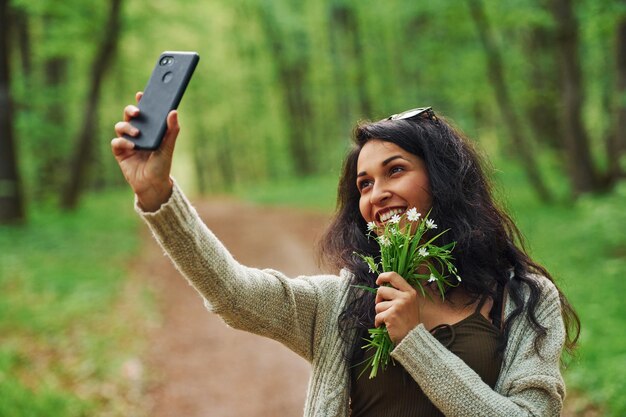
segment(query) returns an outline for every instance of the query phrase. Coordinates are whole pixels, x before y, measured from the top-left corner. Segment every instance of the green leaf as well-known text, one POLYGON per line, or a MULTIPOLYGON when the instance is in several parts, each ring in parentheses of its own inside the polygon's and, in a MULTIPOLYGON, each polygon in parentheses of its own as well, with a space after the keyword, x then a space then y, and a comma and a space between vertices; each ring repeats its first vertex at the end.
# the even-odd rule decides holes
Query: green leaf
MULTIPOLYGON (((423 283, 434 276, 436 285, 441 297, 445 300, 445 288, 452 285, 445 274, 449 273, 457 277, 456 270, 452 262, 451 250, 455 247, 456 241, 439 247, 432 243, 450 229, 445 230, 433 237, 425 243, 420 243, 426 230, 425 222, 428 218, 429 212, 420 222, 414 234, 411 234, 412 223, 407 224, 401 231, 398 224, 387 223, 381 235, 376 237, 380 250, 380 265, 384 272, 396 272, 406 279, 408 283, 420 292, 421 296, 432 300, 431 294, 425 290, 423 283), (421 274, 417 272, 420 265, 426 265, 430 274, 421 274), (428 252, 428 256, 421 256, 418 251, 424 247, 428 252), (380 241, 389 241, 390 245, 383 245, 380 241)), ((389 362, 390 354, 394 346, 384 325, 380 327, 368 330, 370 338, 362 348, 368 350, 375 349, 374 353, 368 360, 364 361, 370 369, 369 379, 376 377, 379 370, 384 370, 389 362)), ((377 271, 378 266, 372 257, 359 255, 367 262, 371 269, 377 271)), ((372 293, 376 293, 377 289, 361 285, 353 286, 372 293)))

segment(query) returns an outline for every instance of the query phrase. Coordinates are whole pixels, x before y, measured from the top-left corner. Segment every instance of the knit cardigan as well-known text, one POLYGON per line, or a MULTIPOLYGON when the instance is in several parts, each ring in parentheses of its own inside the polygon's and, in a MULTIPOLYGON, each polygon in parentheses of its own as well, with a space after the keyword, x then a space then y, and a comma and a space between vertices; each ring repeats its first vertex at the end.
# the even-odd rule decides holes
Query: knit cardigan
MULTIPOLYGON (((349 416, 350 362, 345 358, 346 344, 340 336, 338 318, 345 306, 352 274, 344 270, 338 275, 305 276, 290 278, 275 270, 250 268, 238 263, 202 221, 175 182, 171 198, 154 213, 143 212, 135 201, 135 208, 150 228, 154 236, 179 270, 200 294, 209 310, 219 315, 230 326, 277 340, 309 362, 312 367, 303 416, 349 416)), ((536 334, 523 313, 512 323, 499 378, 493 390, 483 382, 478 374, 441 344, 420 324, 407 334, 391 353, 393 359, 401 364, 417 382, 428 397, 446 416, 512 417, 517 416, 559 416, 565 394, 565 387, 560 371, 560 357, 565 338, 565 332, 557 289, 547 278, 535 277, 542 291, 536 311, 537 320, 547 329, 547 335, 539 342, 537 354, 534 347, 536 334)), ((505 317, 515 308, 507 298, 505 302, 505 317)))

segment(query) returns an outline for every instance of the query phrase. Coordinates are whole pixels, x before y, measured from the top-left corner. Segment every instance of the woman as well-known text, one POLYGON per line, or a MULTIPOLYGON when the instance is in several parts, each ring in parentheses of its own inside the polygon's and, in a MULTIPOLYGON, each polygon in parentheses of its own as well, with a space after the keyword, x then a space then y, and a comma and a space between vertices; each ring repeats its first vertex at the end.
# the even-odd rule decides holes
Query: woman
POLYGON ((278 340, 313 364, 304 414, 308 416, 433 415, 460 416, 560 416, 565 387, 559 370, 562 346, 574 347, 579 325, 577 317, 546 271, 529 258, 519 244, 520 236, 512 221, 494 203, 476 153, 458 132, 429 108, 396 115, 382 121, 357 126, 354 149, 347 155, 339 188, 338 211, 321 244, 321 256, 331 265, 342 268, 339 276, 328 275, 290 279, 276 271, 251 269, 237 263, 211 232, 206 228, 169 174, 175 142, 179 129, 175 110, 168 117, 168 130, 160 149, 152 153, 133 150, 133 143, 120 137, 124 134, 137 135, 128 121, 139 114, 135 106, 126 107, 123 121, 115 125, 118 137, 112 140, 112 150, 136 196, 136 207, 174 263, 204 298, 208 309, 220 315, 229 325, 278 340), (424 214, 430 209, 441 230, 450 229, 441 239, 440 244, 456 240, 455 263, 462 280, 457 287, 448 289, 444 303, 439 297, 423 297, 395 272, 374 276, 354 253, 376 255, 377 249, 373 240, 367 238, 367 222, 383 225, 393 214, 401 214, 414 206, 424 214), (367 327, 385 325, 395 345, 392 355, 395 363, 373 380, 358 376, 364 357, 361 347, 367 327), (352 284, 382 285, 374 298, 352 284))

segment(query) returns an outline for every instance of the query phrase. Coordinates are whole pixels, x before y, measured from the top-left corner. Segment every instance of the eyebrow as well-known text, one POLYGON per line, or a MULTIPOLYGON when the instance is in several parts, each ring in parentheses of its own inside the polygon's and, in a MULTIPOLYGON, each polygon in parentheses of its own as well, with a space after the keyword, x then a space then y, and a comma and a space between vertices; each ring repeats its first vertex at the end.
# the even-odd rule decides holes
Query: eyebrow
MULTIPOLYGON (((384 167, 394 160, 399 158, 407 160, 403 156, 398 154, 390 157, 384 160, 381 165, 384 167)), ((358 172, 357 177, 360 177, 368 174, 366 171, 363 171, 359 173, 358 172)))

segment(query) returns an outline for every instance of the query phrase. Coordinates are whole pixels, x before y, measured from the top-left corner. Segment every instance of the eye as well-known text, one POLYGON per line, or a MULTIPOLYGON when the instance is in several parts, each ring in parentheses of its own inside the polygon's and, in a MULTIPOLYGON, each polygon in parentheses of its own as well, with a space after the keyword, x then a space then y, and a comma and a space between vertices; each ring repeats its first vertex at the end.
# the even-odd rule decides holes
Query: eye
POLYGON ((362 192, 367 188, 372 185, 373 181, 369 180, 363 180, 357 183, 357 187, 360 192, 362 192))
POLYGON ((404 167, 396 165, 396 166, 391 167, 389 170, 389 174, 392 175, 401 172, 405 171, 404 167))

